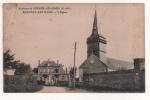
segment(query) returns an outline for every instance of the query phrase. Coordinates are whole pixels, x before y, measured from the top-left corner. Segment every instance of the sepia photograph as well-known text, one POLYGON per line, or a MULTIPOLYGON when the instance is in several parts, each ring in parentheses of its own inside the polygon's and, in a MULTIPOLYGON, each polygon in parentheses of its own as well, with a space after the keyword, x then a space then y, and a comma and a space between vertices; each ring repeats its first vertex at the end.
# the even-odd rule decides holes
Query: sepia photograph
POLYGON ((72 3, 4 3, 3 6, 3 92, 6 93, 145 93, 145 7, 144 3, 72 3))

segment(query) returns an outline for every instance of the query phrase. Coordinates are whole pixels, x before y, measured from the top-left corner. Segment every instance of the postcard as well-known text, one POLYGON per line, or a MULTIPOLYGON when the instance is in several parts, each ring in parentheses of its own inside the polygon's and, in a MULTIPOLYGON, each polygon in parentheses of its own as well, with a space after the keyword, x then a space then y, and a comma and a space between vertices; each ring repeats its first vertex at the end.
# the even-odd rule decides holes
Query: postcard
POLYGON ((61 3, 63 4, 55 3, 3 3, 3 56, 4 60, 3 65, 4 87, 4 93, 144 93, 145 91, 145 29, 144 3, 81 3, 61 3))

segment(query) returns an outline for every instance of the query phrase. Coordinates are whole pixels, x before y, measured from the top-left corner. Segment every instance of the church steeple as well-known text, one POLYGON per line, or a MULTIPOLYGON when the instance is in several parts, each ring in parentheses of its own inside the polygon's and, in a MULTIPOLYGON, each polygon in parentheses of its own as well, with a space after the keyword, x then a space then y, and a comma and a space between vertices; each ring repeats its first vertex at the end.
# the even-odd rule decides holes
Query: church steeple
POLYGON ((92 34, 88 37, 87 42, 87 57, 88 57, 92 54, 96 55, 97 57, 101 59, 105 58, 105 52, 106 54, 105 46, 107 43, 106 38, 104 37, 100 34, 98 34, 98 28, 97 17, 97 13, 95 9, 94 20, 93 21, 92 34))
POLYGON ((95 9, 94 20, 93 21, 92 34, 91 33, 90 37, 88 37, 87 42, 88 45, 87 56, 88 57, 92 54, 96 55, 99 59, 99 54, 100 56, 99 51, 100 53, 99 44, 99 36, 98 32, 97 19, 97 14, 95 9))
POLYGON ((94 19, 93 22, 92 33, 88 39, 87 38, 87 43, 95 42, 99 42, 99 36, 98 32, 97 19, 97 14, 95 9, 94 19))

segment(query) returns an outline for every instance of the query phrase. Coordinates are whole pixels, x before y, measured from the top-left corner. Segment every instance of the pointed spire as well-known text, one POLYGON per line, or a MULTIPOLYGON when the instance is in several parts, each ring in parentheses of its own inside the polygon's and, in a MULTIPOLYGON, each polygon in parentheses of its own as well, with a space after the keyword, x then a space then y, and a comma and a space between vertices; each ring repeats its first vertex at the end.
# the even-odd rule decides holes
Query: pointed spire
POLYGON ((97 28, 97 18, 96 9, 95 12, 94 19, 93 28, 97 28))
POLYGON ((97 21, 97 16, 96 9, 95 7, 95 12, 93 25, 92 35, 98 34, 97 21))

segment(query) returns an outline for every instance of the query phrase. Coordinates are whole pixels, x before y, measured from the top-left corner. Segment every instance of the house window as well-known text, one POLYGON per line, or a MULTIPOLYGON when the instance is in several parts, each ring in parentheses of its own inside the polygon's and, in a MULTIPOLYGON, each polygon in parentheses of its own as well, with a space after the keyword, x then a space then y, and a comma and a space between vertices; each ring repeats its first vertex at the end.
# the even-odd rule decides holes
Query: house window
POLYGON ((59 69, 57 68, 56 67, 55 72, 58 73, 59 69))

